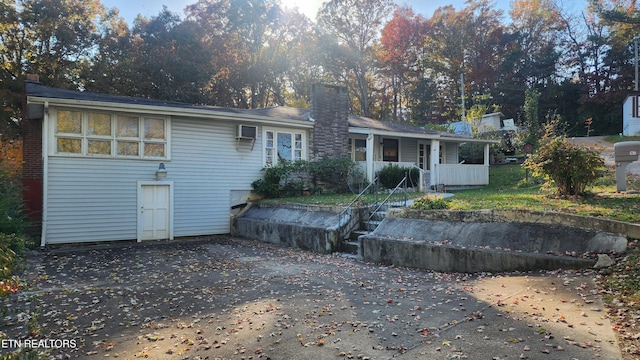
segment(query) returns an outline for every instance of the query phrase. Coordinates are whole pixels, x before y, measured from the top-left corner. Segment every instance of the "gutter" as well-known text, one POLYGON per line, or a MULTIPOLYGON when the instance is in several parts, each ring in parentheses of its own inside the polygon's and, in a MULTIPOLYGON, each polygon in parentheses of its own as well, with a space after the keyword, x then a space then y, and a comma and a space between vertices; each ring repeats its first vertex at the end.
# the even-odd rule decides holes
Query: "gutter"
POLYGON ((47 104, 50 102, 61 106, 70 107, 85 108, 89 106, 93 109, 100 110, 118 111, 137 113, 153 114, 199 118, 207 118, 211 119, 258 122, 270 125, 281 125, 285 124, 301 128, 313 128, 315 122, 302 120, 293 120, 285 118, 276 118, 251 115, 205 109, 184 108, 180 108, 165 106, 143 105, 137 104, 126 104, 114 102, 107 102, 54 98, 39 97, 35 96, 27 96, 27 102, 33 104, 47 104))
POLYGON ((428 134, 404 132, 392 131, 388 131, 368 128, 350 127, 349 128, 349 134, 374 135, 380 136, 399 137, 432 140, 439 140, 453 142, 465 143, 467 142, 472 143, 495 144, 499 143, 499 140, 483 139, 460 137, 458 137, 454 134, 428 134))

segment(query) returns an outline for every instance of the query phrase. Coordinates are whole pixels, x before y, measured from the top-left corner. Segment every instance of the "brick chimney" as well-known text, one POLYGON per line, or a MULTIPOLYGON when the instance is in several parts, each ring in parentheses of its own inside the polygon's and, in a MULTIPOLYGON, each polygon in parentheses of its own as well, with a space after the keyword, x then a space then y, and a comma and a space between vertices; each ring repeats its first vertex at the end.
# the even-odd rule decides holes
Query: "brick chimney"
POLYGON ((28 81, 35 82, 39 83, 39 75, 37 74, 27 74, 26 76, 26 80, 28 81))
POLYGON ((313 160, 319 160, 325 158, 333 158, 344 157, 348 155, 348 96, 347 89, 343 87, 323 84, 313 84, 311 91, 311 108, 310 113, 311 117, 315 122, 315 126, 313 138, 313 160))

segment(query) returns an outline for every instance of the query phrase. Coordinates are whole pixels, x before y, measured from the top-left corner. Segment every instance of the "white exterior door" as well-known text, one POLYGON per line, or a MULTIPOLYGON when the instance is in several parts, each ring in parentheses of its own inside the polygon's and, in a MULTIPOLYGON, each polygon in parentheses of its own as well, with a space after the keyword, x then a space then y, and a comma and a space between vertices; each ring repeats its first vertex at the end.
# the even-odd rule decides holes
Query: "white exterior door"
POLYGON ((138 241, 145 240, 154 240, 171 239, 173 238, 171 222, 172 217, 171 206, 171 188, 170 184, 163 183, 161 184, 141 184, 139 190, 138 241))

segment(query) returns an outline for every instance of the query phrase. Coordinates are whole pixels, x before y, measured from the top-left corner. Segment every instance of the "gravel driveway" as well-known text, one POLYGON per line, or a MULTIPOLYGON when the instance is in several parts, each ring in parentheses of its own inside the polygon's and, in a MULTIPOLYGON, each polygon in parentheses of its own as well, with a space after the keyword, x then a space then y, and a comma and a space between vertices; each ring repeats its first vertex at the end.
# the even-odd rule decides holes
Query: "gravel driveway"
POLYGON ((518 274, 449 274, 368 264, 336 255, 322 255, 245 240, 225 237, 208 237, 199 239, 144 243, 120 243, 63 247, 29 254, 23 279, 30 284, 28 289, 4 299, 0 326, 1 352, 15 351, 19 343, 32 347, 54 359, 76 358, 227 359, 589 359, 596 357, 619 359, 621 355, 594 281, 596 273, 567 271, 518 274))

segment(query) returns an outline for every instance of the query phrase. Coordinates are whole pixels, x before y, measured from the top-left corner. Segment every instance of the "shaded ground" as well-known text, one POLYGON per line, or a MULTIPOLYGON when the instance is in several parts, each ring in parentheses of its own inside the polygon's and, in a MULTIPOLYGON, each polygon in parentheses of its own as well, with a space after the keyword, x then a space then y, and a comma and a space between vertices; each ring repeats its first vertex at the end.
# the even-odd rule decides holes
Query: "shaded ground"
POLYGON ((368 359, 551 359, 620 359, 621 355, 594 281, 596 273, 567 271, 501 275, 483 274, 476 275, 437 273, 363 263, 336 255, 321 255, 223 236, 195 240, 140 244, 124 243, 62 248, 29 254, 24 278, 31 288, 3 300, 1 352, 8 353, 18 340, 31 339, 74 342, 66 346, 45 351, 53 358, 80 358, 95 359, 105 357, 167 359, 327 359, 345 358, 368 359))

